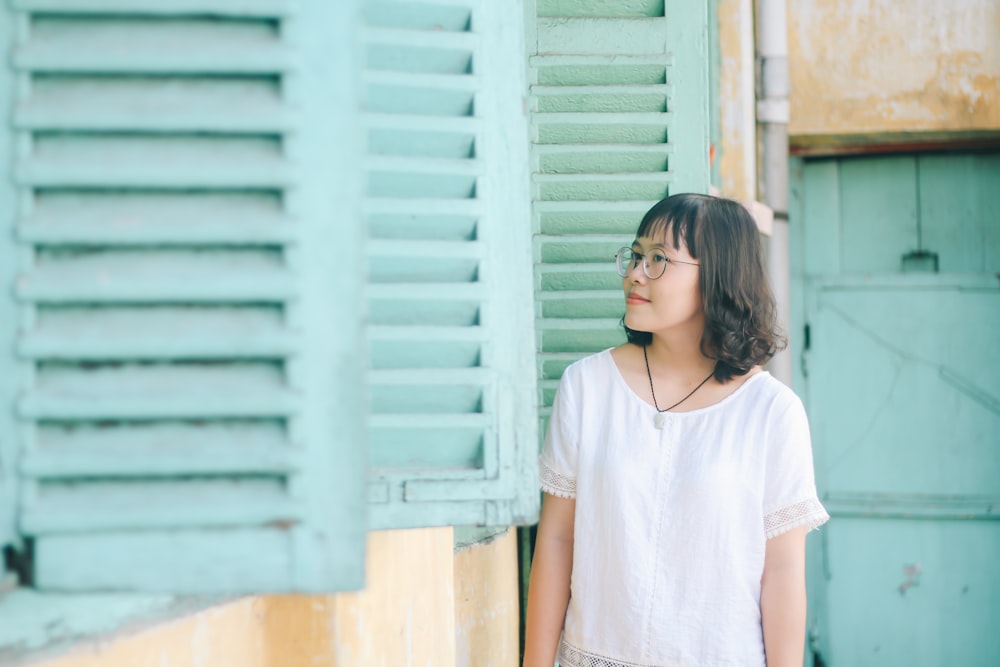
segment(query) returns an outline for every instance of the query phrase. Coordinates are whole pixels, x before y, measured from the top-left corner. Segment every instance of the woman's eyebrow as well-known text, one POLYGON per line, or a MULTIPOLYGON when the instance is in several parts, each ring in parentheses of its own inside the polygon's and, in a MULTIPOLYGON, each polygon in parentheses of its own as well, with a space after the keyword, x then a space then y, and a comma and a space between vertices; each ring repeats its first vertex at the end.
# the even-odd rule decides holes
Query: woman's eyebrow
MULTIPOLYGON (((659 243, 654 243, 644 250, 652 250, 659 249, 666 250, 667 246, 663 244, 659 243)), ((637 241, 633 241, 632 248, 638 248, 639 250, 643 250, 642 245, 637 241)))

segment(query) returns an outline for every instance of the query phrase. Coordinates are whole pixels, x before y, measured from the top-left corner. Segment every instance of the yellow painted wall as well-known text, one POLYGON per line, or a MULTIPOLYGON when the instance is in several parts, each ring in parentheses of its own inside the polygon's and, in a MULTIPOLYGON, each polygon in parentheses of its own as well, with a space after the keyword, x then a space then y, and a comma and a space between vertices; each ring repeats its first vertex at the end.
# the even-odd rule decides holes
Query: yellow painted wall
POLYGON ((321 596, 290 595, 248 597, 149 627, 82 642, 55 657, 28 659, 21 663, 33 667, 403 667, 515 667, 518 659, 518 608, 516 538, 513 528, 493 540, 455 551, 451 527, 369 533, 367 570, 369 584, 364 592, 321 596))
POLYGON ((720 56, 719 83, 721 142, 717 156, 720 163, 721 195, 743 201, 750 201, 756 198, 756 170, 757 156, 754 65, 754 27, 753 4, 752 0, 717 0, 717 14, 720 56))
POLYGON ((994 0, 874 0, 847 2, 840 0, 788 0, 789 68, 791 89, 789 130, 793 143, 808 144, 810 139, 827 135, 914 133, 960 138, 965 133, 1000 131, 1000 4, 994 0))
POLYGON ((476 544, 458 552, 455 558, 456 667, 516 667, 519 663, 519 604, 517 569, 517 547, 516 532, 513 528, 489 542, 476 544))

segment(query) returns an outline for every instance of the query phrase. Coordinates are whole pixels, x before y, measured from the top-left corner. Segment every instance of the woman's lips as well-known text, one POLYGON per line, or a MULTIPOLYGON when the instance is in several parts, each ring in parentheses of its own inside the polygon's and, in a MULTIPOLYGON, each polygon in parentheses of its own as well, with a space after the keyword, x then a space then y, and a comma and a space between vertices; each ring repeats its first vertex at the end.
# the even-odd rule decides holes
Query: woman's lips
POLYGON ((649 300, 634 294, 629 294, 626 298, 626 304, 631 305, 639 305, 649 303, 649 300))

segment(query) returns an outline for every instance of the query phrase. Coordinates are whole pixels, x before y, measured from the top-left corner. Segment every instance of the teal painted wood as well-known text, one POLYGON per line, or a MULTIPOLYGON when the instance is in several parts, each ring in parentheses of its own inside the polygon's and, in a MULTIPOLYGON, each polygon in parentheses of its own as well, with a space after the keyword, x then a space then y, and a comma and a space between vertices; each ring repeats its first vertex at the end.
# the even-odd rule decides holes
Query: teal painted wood
POLYGON ((188 15, 202 13, 261 18, 283 17, 294 13, 295 3, 291 0, 151 0, 138 5, 131 0, 10 0, 10 5, 16 9, 34 11, 65 12, 77 14, 118 14, 164 16, 188 15))
POLYGON ((291 387, 305 396, 301 417, 288 423, 291 438, 306 445, 304 472, 290 477, 287 491, 291 499, 305 504, 305 521, 292 528, 296 588, 307 590, 363 587, 364 549, 368 527, 365 472, 368 467, 367 386, 364 276, 366 237, 362 223, 363 174, 357 166, 365 151, 365 137, 356 130, 361 126, 361 65, 363 58, 359 36, 360 1, 337 3, 307 3, 283 29, 299 48, 301 67, 287 82, 286 102, 298 109, 300 132, 286 138, 285 153, 296 163, 297 187, 284 193, 288 213, 302 224, 300 246, 284 249, 290 264, 301 274, 301 298, 285 307, 288 326, 303 332, 302 352, 285 362, 291 387))
POLYGON ((841 264, 845 272, 896 273, 900 268, 902 255, 919 247, 917 216, 917 182, 914 157, 909 156, 892 156, 850 161, 846 160, 839 163, 840 194, 841 264), (865 238, 867 242, 859 243, 859 238, 865 238))
POLYGON ((1000 284, 997 273, 995 186, 1000 170, 995 154, 977 154, 792 162, 792 247, 801 253, 792 266, 801 307, 795 321, 809 328, 809 347, 798 341, 802 363, 795 378, 803 384, 813 432, 818 487, 833 520, 810 545, 810 611, 815 648, 827 664, 997 664, 1000 648, 992 630, 1000 599, 1000 581, 987 554, 995 553, 999 536, 997 478, 1000 473, 1000 387, 994 371, 1000 364, 1000 284), (904 272, 900 257, 918 248, 939 254, 940 272, 904 272), (832 261, 831 239, 837 239, 842 262, 832 261))
POLYGON ((363 586, 367 463, 364 268, 360 118, 360 6, 357 2, 293 4, 273 1, 153 2, 122 15, 123 4, 108 0, 22 0, 10 16, 33 27, 19 32, 11 72, 19 80, 12 124, 22 150, 13 161, 19 208, 10 221, 16 246, 0 248, 1 253, 20 253, 8 286, 22 330, 0 376, 17 378, 16 425, 1 434, 17 433, 20 477, 18 530, 34 540, 35 585, 42 590, 150 590, 176 592, 335 591, 363 586))
POLYGON ((994 558, 1000 547, 1000 532, 995 521, 985 525, 970 521, 934 521, 898 519, 869 520, 837 517, 827 525, 828 556, 831 566, 828 595, 830 608, 839 612, 830 616, 829 638, 836 642, 826 664, 946 665, 959 664, 986 667, 996 665, 1000 650, 1000 639, 995 632, 998 582, 994 558))
MULTIPOLYGON (((801 271, 816 274, 835 274, 841 270, 842 231, 841 226, 840 172, 836 160, 808 162, 808 168, 801 171, 801 180, 793 187, 801 190, 800 200, 802 208, 808 203, 808 226, 803 221, 795 231, 801 233, 803 266, 801 271)), ((799 219, 805 221, 806 212, 803 208, 799 219)))
POLYGON ((641 217, 655 201, 679 191, 707 192, 709 181, 709 146, 707 8, 699 3, 669 3, 625 0, 591 3, 540 0, 528 3, 528 37, 532 144, 533 200, 538 348, 539 399, 545 415, 564 368, 575 359, 625 341, 619 322, 625 310, 612 258, 618 247, 629 244, 641 217))
MULTIPOLYGON (((793 387, 805 404, 810 407, 809 357, 810 349, 806 347, 807 318, 804 306, 807 294, 805 273, 808 267, 827 267, 812 270, 836 272, 839 268, 839 243, 829 247, 829 240, 822 244, 805 244, 806 201, 820 196, 826 205, 811 209, 809 231, 814 237, 819 229, 829 234, 831 226, 839 238, 839 224, 830 225, 825 215, 838 208, 839 200, 831 194, 831 185, 817 173, 829 163, 813 162, 807 163, 801 158, 791 158, 789 162, 789 213, 790 327, 788 342, 792 366, 793 387)), ((804 664, 809 666, 811 654, 827 655, 829 631, 827 610, 829 605, 828 598, 827 541, 828 527, 808 536, 806 544, 807 630, 804 664)), ((818 490, 826 488, 825 468, 814 465, 818 490)), ((835 181, 836 166, 830 172, 835 181)))
POLYGON ((921 157, 918 164, 920 197, 919 202, 921 247, 938 254, 941 272, 988 272, 1000 265, 1000 219, 997 212, 1000 208, 1000 191, 994 183, 984 182, 980 174, 1000 174, 1000 154, 981 154, 921 157))
MULTIPOLYGON (((21 379, 28 369, 14 354, 20 314, 17 305, 8 295, 25 254, 16 245, 11 233, 17 209, 17 191, 13 184, 12 166, 14 162, 17 142, 14 134, 8 131, 0 131, 0 285, 4 286, 0 291, 0 498, 0 548, 10 545, 21 548, 21 538, 16 523, 16 508, 20 482, 17 472, 18 445, 17 440, 18 426, 11 408, 20 389, 21 379)), ((15 24, 12 13, 4 5, 0 10, 0 52, 9 53, 14 41, 15 24)), ((10 67, 0 67, 0 91, 12 91, 16 82, 10 67)), ((0 127, 10 127, 11 104, 0 105, 0 127)), ((0 566, 0 576, 4 575, 5 566, 0 566)))
POLYGON ((435 525, 505 525, 536 521, 538 508, 534 390, 531 264, 524 73, 509 64, 524 57, 521 3, 502 6, 489 2, 390 2, 371 0, 365 5, 367 50, 365 127, 368 133, 367 190, 371 376, 371 469, 369 495, 373 527, 394 528, 435 525))
POLYGON ((90 589, 97 591, 121 590, 123 577, 137 590, 163 590, 162 578, 169 577, 171 593, 205 593, 207 579, 213 582, 212 589, 216 591, 252 591, 285 592, 300 559, 293 542, 287 533, 273 529, 234 528, 230 527, 209 530, 135 531, 110 531, 99 534, 65 534, 39 537, 36 567, 50 574, 46 590, 78 592, 82 581, 87 581, 90 589), (136 568, 137 563, 146 563, 147 567, 136 568))

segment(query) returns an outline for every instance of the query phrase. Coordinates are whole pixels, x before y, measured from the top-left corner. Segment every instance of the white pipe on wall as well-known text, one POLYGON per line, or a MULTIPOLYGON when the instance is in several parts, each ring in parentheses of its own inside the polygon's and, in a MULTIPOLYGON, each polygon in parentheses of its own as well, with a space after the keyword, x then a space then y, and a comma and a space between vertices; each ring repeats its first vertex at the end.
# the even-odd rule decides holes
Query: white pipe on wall
MULTIPOLYGON (((783 331, 790 336, 790 283, 787 209, 788 211, 788 143, 789 95, 787 25, 785 0, 757 0, 758 99, 757 104, 758 135, 760 148, 759 199, 776 213, 768 249, 769 272, 778 306, 778 322, 783 331)), ((778 354, 769 365, 770 373, 790 386, 792 379, 791 355, 787 350, 778 354)))

